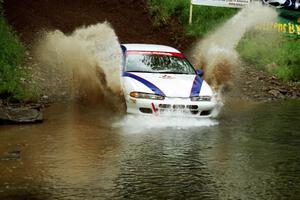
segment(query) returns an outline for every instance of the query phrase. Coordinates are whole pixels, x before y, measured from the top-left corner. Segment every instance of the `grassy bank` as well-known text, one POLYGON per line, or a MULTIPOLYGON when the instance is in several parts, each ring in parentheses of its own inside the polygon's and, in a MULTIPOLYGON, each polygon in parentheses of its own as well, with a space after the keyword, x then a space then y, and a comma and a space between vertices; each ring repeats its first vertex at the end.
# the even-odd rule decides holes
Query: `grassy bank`
MULTIPOLYGON (((246 34, 245 36, 239 44, 238 49, 242 59, 246 62, 262 69, 266 70, 272 74, 285 81, 291 81, 300 82, 300 39, 288 37, 276 34, 268 33, 261 33, 253 31, 246 34)), ((171 18, 177 17, 179 21, 184 27, 186 35, 196 37, 202 37, 211 31, 237 13, 237 9, 222 8, 202 6, 194 6, 193 15, 193 25, 188 25, 189 10, 190 0, 148 0, 148 6, 155 25, 160 26, 168 23, 171 18)))
POLYGON ((242 59, 248 63, 257 67, 265 70, 285 81, 289 81, 300 82, 300 39, 285 36, 279 33, 269 32, 265 32, 251 31, 246 34, 240 42, 237 48, 239 52, 242 59))
POLYGON ((1 2, 0 3, 0 84, 0 99, 6 99, 10 101, 22 101, 36 98, 36 93, 32 86, 29 86, 26 82, 28 76, 24 70, 25 50, 23 46, 19 41, 16 35, 12 30, 10 26, 6 22, 3 13, 1 2))
POLYGON ((148 0, 148 5, 150 12, 150 14, 156 26, 160 26, 164 25, 168 23, 172 17, 176 16, 181 24, 184 26, 185 32, 188 36, 201 37, 205 35, 205 34, 224 22, 232 16, 237 13, 238 9, 226 8, 213 7, 201 6, 194 6, 193 11, 193 21, 192 25, 188 25, 189 16, 189 12, 190 0, 171 0, 173 1, 165 0, 148 0))

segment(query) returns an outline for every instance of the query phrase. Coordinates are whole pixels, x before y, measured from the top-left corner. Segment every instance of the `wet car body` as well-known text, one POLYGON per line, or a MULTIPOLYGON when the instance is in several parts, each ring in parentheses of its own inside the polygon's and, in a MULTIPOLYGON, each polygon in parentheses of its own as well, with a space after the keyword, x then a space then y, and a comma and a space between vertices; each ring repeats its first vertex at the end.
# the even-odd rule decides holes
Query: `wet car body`
POLYGON ((122 73, 122 86, 127 108, 127 113, 147 115, 180 115, 196 117, 208 117, 212 116, 213 111, 216 106, 216 103, 212 89, 201 77, 202 71, 193 69, 193 67, 183 54, 174 48, 162 45, 136 44, 123 44, 122 47, 124 57, 122 73))

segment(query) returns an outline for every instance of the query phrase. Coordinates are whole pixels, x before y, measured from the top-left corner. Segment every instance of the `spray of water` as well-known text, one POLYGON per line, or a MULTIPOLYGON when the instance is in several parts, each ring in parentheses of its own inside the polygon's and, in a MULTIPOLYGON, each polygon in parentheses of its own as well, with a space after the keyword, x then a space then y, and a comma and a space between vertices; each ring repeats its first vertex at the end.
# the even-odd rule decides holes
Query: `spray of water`
POLYGON ((108 23, 100 23, 94 25, 78 28, 72 34, 67 35, 58 30, 50 32, 43 33, 37 43, 35 50, 36 57, 44 71, 44 79, 48 80, 47 85, 49 91, 53 89, 55 94, 59 94, 62 89, 70 91, 71 98, 78 98, 86 100, 93 103, 105 100, 112 100, 111 97, 120 94, 120 70, 122 55, 118 39, 114 31, 108 23))
POLYGON ((214 126, 219 124, 216 120, 207 118, 191 118, 183 115, 174 117, 174 116, 170 117, 164 116, 153 116, 131 115, 127 115, 120 121, 114 124, 113 123, 113 127, 121 129, 123 133, 130 134, 144 134, 155 133, 155 129, 171 129, 169 128, 183 130, 187 129, 203 127, 209 127, 214 126))
MULTIPOLYGON (((275 10, 271 8, 257 4, 252 4, 242 10, 214 32, 210 34, 204 39, 196 43, 192 56, 195 66, 202 66, 205 71, 205 78, 217 93, 221 93, 222 89, 230 87, 232 81, 239 65, 239 56, 235 49, 237 45, 245 33, 252 28, 260 24, 269 23, 275 21, 277 14, 275 10)), ((219 95, 218 99, 222 99, 219 95)))
MULTIPOLYGON (((36 57, 44 68, 45 73, 43 79, 48 80, 47 85, 49 90, 53 89, 55 93, 59 93, 61 89, 70 89, 72 98, 82 97, 92 102, 106 101, 111 105, 116 105, 115 99, 110 98, 120 93, 120 67, 122 59, 122 55, 118 39, 114 31, 108 23, 101 23, 95 25, 79 28, 69 35, 67 35, 58 30, 50 32, 44 33, 37 43, 35 50, 36 57)), ((194 50, 194 63, 198 66, 204 66, 205 70, 205 78, 213 87, 215 91, 219 91, 225 86, 229 84, 233 77, 233 71, 238 65, 239 56, 235 50, 236 46, 246 31, 250 29, 257 24, 266 23, 274 20, 277 15, 275 11, 270 8, 257 5, 252 5, 240 11, 240 12, 213 33, 203 40, 198 42, 194 50)), ((206 122, 202 123, 196 122, 190 119, 187 121, 180 118, 174 125, 170 121, 161 123, 162 120, 155 118, 153 122, 149 124, 149 120, 142 120, 148 123, 140 125, 143 128, 152 124, 157 127, 168 125, 182 127, 198 125, 215 124, 206 122)), ((134 124, 140 124, 140 120, 134 118, 123 121, 127 128, 131 122, 138 122, 134 124)))

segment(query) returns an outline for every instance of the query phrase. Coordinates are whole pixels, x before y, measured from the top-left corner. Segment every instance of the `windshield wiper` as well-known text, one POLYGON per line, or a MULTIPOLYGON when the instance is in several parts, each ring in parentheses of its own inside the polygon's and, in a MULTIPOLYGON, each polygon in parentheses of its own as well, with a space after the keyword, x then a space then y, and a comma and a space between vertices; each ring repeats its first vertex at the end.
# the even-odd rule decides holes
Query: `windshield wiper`
POLYGON ((181 72, 177 72, 167 71, 163 72, 165 71, 161 71, 157 73, 173 74, 188 74, 190 73, 181 72))
POLYGON ((127 72, 131 72, 136 73, 134 72, 139 73, 153 73, 168 74, 188 74, 190 73, 180 72, 164 71, 137 71, 133 70, 131 71, 125 71, 127 72))
POLYGON ((152 73, 154 72, 146 71, 125 71, 127 72, 131 72, 136 73, 134 72, 139 73, 152 73))

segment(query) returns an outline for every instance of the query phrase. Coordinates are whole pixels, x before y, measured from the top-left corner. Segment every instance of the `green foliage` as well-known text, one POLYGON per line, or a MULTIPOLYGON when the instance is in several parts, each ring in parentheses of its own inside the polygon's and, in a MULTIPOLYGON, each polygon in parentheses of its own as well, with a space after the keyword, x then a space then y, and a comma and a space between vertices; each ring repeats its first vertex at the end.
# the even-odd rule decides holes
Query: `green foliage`
POLYGON ((182 18, 181 14, 185 14, 186 10, 189 6, 189 1, 183 0, 171 0, 173 1, 166 0, 149 0, 148 3, 150 14, 154 22, 154 25, 159 26, 165 25, 169 23, 169 21, 172 16, 176 16, 180 18, 182 18))
MULTIPOLYGON (((242 58, 246 61, 262 69, 265 69, 283 80, 288 81, 290 80, 300 82, 300 38, 291 38, 274 33, 264 33, 257 31, 253 31, 246 34, 246 35, 239 44, 238 50, 242 58)), ((148 5, 151 16, 156 26, 162 26, 168 24, 173 17, 176 17, 183 26, 185 30, 185 35, 196 37, 202 37, 206 34, 214 30, 218 26, 223 23, 239 11, 236 9, 202 6, 194 6, 193 11, 193 21, 192 26, 188 24, 190 0, 148 0, 148 5)))
POLYGON ((151 16, 156 26, 161 26, 169 23, 169 22, 172 17, 176 17, 183 25, 185 29, 187 35, 192 36, 197 36, 197 37, 205 35, 208 32, 212 30, 217 26, 227 20, 237 12, 237 9, 222 8, 202 6, 194 6, 193 11, 193 21, 192 25, 188 25, 189 15, 189 10, 190 0, 148 0, 148 5, 151 16))
POLYGON ((239 42, 238 49, 240 55, 244 60, 260 68, 268 71, 285 81, 289 81, 290 80, 298 82, 300 81, 300 39, 287 37, 278 33, 270 32, 263 32, 253 31, 246 34, 244 38, 239 42))
POLYGON ((209 32, 214 30, 217 27, 223 23, 235 14, 236 14, 238 10, 237 9, 227 8, 214 7, 202 6, 194 6, 193 11, 193 22, 191 25, 187 26, 186 25, 186 29, 187 35, 194 36, 202 36, 209 32))
POLYGON ((15 34, 7 24, 3 16, 2 12, 1 3, 0 6, 0 98, 5 98, 16 101, 28 100, 35 96, 36 91, 34 88, 30 88, 25 86, 24 79, 27 80, 28 76, 24 71, 24 61, 25 49, 22 45, 18 40, 15 34))

